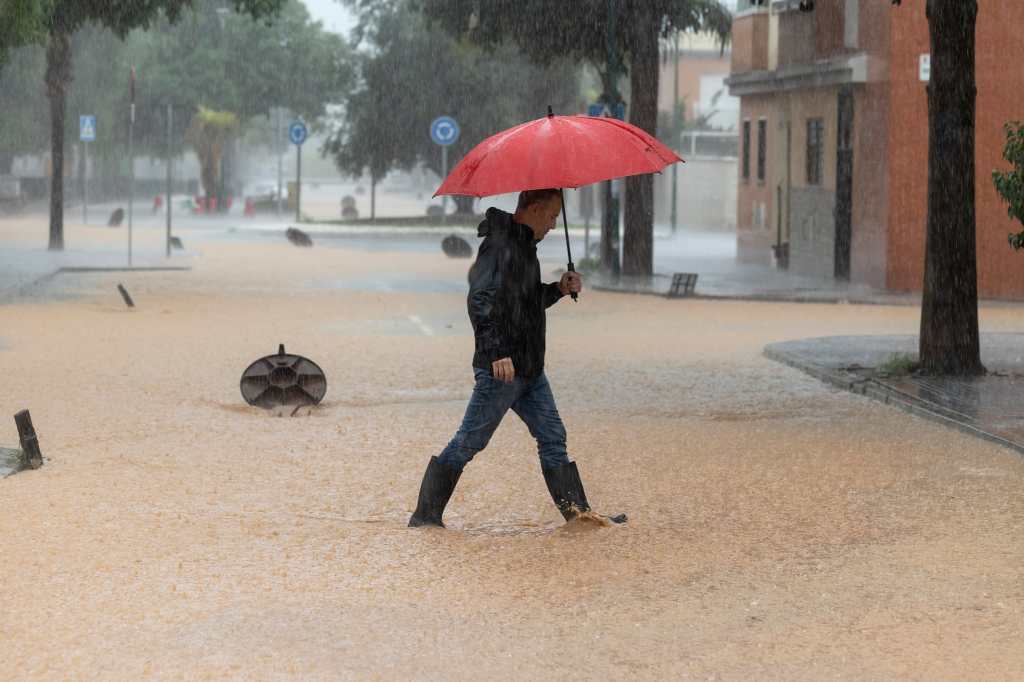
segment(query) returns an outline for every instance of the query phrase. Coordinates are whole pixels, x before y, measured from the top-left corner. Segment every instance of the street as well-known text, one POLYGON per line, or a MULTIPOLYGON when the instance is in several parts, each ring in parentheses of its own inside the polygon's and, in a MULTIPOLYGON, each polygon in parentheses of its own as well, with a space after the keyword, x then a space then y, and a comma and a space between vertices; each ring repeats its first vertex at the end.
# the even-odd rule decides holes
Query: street
MULTIPOLYGON (((333 238, 299 250, 281 238, 196 228, 180 232, 187 251, 171 259, 191 271, 62 274, 17 300, 0 301, 0 415, 30 408, 46 464, 0 481, 0 622, 4 667, 28 678, 177 676, 193 678, 424 679, 480 677, 534 679, 1010 679, 1024 675, 1021 574, 1024 462, 1012 451, 843 392, 761 356, 766 343, 824 335, 917 333, 918 308, 669 299, 589 290, 548 310, 547 372, 594 510, 630 515, 626 526, 565 525, 546 492, 532 438, 512 415, 465 473, 446 511, 447 530, 405 528, 424 464, 455 432, 471 388, 472 335, 465 312, 467 260, 446 259, 435 236, 333 238), (328 377, 327 399, 303 417, 276 417, 246 405, 238 392, 241 371, 280 344, 319 363, 328 377), (138 307, 126 309, 115 288, 121 281, 138 307)), ((982 306, 982 331, 1019 331, 1022 312, 1016 306, 982 306)), ((546 280, 565 262, 561 232, 551 234, 540 250, 546 280)), ((162 234, 156 222, 136 234, 141 259, 162 260, 162 234)), ((114 258, 125 230, 70 226, 67 240, 96 229, 114 258)), ((38 242, 46 227, 3 219, 6 244, 31 227, 38 242)), ((16 434, 8 421, 0 445, 16 446, 16 434)))

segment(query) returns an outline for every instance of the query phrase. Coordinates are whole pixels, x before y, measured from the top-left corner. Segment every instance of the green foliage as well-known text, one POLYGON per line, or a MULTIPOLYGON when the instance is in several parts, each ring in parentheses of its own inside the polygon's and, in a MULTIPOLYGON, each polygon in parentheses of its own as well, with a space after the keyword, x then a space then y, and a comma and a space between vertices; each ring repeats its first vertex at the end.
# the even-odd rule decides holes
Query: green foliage
MULTIPOLYGON (((286 0, 277 16, 256 20, 249 15, 217 13, 215 1, 197 0, 194 8, 183 11, 173 26, 166 16, 158 17, 148 30, 131 31, 124 40, 98 22, 87 22, 70 38, 75 62, 67 93, 66 141, 78 141, 78 115, 89 114, 97 116, 98 138, 90 147, 90 157, 105 169, 100 175, 115 173, 114 159, 123 155, 127 143, 128 73, 133 64, 137 70, 135 152, 164 157, 167 145, 166 105, 173 105, 175 154, 184 152, 184 134, 200 105, 237 113, 245 124, 274 105, 283 105, 312 122, 324 114, 328 102, 340 101, 354 75, 353 57, 345 41, 313 22, 299 0, 286 0)), ((46 51, 42 45, 27 44, 10 51, 7 66, 0 69, 0 90, 3 94, 4 121, 0 128, 0 175, 15 155, 42 153, 49 139, 48 105, 43 81, 46 69, 46 51)))
POLYGON ((878 373, 890 376, 903 376, 911 374, 918 370, 920 366, 918 359, 910 354, 900 353, 896 353, 891 355, 888 359, 879 365, 877 369, 878 373))
POLYGON ((0 69, 4 66, 14 48, 34 43, 41 43, 45 37, 45 28, 43 22, 43 8, 41 0, 0 0, 0 69))
POLYGON ((460 139, 448 149, 450 167, 483 139, 503 129, 545 114, 548 103, 560 112, 577 111, 578 76, 575 67, 559 61, 546 68, 530 63, 511 45, 500 46, 488 53, 466 42, 458 42, 439 27, 429 24, 405 2, 376 0, 364 16, 356 38, 366 42, 368 49, 359 56, 360 83, 344 98, 345 117, 326 143, 322 153, 332 156, 341 172, 357 176, 367 169, 374 178, 380 178, 391 168, 408 168, 420 161, 440 174, 440 148, 429 139, 429 123, 439 115, 452 115, 461 125, 460 139))
MULTIPOLYGON (((439 24, 452 34, 492 49, 512 40, 534 60, 544 64, 560 58, 588 61, 602 73, 607 93, 614 84, 607 82, 609 3, 605 0, 574 0, 570 2, 553 2, 546 0, 416 0, 415 4, 430 20, 439 24)), ((731 32, 731 13, 716 0, 643 0, 644 8, 637 2, 616 2, 614 19, 616 28, 612 54, 613 68, 621 72, 630 62, 633 47, 639 43, 637 32, 647 30, 640 18, 640 9, 661 17, 659 33, 664 37, 675 31, 708 31, 717 35, 724 46, 731 32)), ((382 0, 359 0, 359 6, 374 5, 382 0)))
MULTIPOLYGON (((994 171, 992 175, 997 192, 1008 204, 1008 216, 1024 224, 1024 123, 1018 121, 1007 123, 1005 127, 1007 139, 1002 156, 1010 163, 1012 170, 1006 172, 994 171)), ((1024 248, 1024 231, 1010 234, 1008 238, 1009 242, 1014 249, 1024 248)))
MULTIPOLYGON (((188 9, 195 5, 195 0, 4 0, 0 7, 0 52, 32 42, 41 42, 48 34, 59 33, 72 34, 88 22, 98 22, 122 38, 134 29, 148 29, 162 17, 173 23, 188 9)), ((279 11, 283 0, 231 0, 230 4, 234 11, 256 18, 271 17, 279 11)))
MULTIPOLYGON (((128 64, 125 44, 110 31, 94 23, 87 23, 71 37, 71 50, 77 55, 73 77, 66 91, 67 113, 64 127, 66 140, 72 142, 78 139, 79 114, 96 115, 98 124, 98 138, 90 147, 90 155, 98 164, 116 155, 118 146, 126 142, 125 126, 117 124, 127 119, 127 105, 121 105, 127 98, 127 84, 128 64)), ((0 90, 3 94, 4 123, 0 126, 0 174, 4 173, 11 158, 18 155, 42 153, 48 146, 50 134, 49 105, 44 84, 46 69, 46 49, 42 45, 27 44, 9 51, 7 64, 0 70, 0 90)))
MULTIPOLYGON (((139 137, 153 154, 163 155, 166 133, 165 109, 168 103, 174 107, 176 128, 173 138, 180 140, 192 114, 201 106, 237 114, 243 126, 255 117, 267 114, 272 107, 283 106, 312 123, 323 116, 329 103, 340 101, 354 80, 354 57, 344 40, 311 20, 304 6, 297 0, 286 0, 272 23, 241 16, 218 14, 215 2, 202 1, 175 26, 163 21, 154 31, 133 33, 129 41, 132 61, 136 64, 139 76, 137 95, 140 109, 138 123, 139 137)), ((120 96, 127 107, 127 91, 120 96)))
POLYGON ((0 126, 0 176, 6 173, 14 156, 22 154, 33 153, 44 147, 47 140, 46 119, 39 114, 48 110, 41 77, 45 69, 45 51, 40 45, 27 45, 8 52, 6 64, 0 68, 0 91, 3 102, 3 122, 0 126))

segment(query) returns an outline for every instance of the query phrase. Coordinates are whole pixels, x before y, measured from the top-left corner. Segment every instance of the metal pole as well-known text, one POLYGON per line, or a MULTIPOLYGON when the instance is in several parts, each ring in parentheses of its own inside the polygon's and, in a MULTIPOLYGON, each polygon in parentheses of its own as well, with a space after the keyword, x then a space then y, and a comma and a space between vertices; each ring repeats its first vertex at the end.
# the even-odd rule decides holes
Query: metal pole
POLYGON ((295 219, 297 223, 300 222, 300 212, 301 190, 301 151, 302 145, 296 145, 297 153, 297 169, 296 192, 296 215, 295 219))
POLYGON ((277 189, 277 194, 276 211, 278 219, 280 219, 282 212, 283 188, 282 184, 283 150, 283 140, 281 140, 282 126, 282 111, 281 107, 276 107, 276 125, 273 137, 275 144, 278 158, 277 189))
POLYGON ((130 169, 129 198, 128 207, 128 267, 132 267, 132 246, 133 212, 134 172, 133 145, 133 131, 135 119, 135 70, 132 66, 130 80, 130 110, 129 139, 128 158, 130 169))
MULTIPOLYGON (((564 189, 559 189, 562 204, 561 209, 566 242, 568 262, 567 267, 567 271, 571 272, 575 272, 574 264, 572 259, 570 242, 567 224, 567 211, 565 203, 564 189)), ((578 301, 578 294, 575 292, 571 292, 571 297, 573 301, 578 301)))
MULTIPOLYGON (((441 177, 442 181, 447 177, 448 160, 447 149, 447 145, 442 145, 441 149, 442 153, 442 173, 441 177)), ((442 223, 447 222, 447 195, 442 195, 442 223)))
POLYGON ((167 203, 166 210, 166 257, 170 257, 171 251, 172 198, 173 191, 172 180, 173 137, 173 109, 171 104, 167 104, 167 111, 167 184, 166 199, 167 203))
MULTIPOLYGON (((678 100, 679 74, 679 31, 675 31, 674 48, 674 70, 673 93, 673 138, 678 144, 679 130, 679 104, 678 100)), ((677 230, 677 200, 678 196, 677 177, 678 164, 674 163, 672 167, 671 215, 671 229, 673 236, 677 230)))
POLYGON ((82 177, 83 218, 83 224, 87 224, 87 190, 88 168, 88 157, 87 153, 88 145, 88 141, 82 141, 83 156, 82 177))

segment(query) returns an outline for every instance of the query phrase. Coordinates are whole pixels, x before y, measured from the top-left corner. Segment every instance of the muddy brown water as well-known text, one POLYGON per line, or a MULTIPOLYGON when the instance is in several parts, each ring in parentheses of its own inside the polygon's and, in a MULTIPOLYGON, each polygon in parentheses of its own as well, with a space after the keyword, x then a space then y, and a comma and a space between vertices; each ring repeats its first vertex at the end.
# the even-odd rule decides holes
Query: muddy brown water
MULTIPOLYGON (((599 513, 629 513, 628 525, 564 524, 547 495, 530 435, 512 414, 463 476, 446 513, 447 530, 405 528, 423 469, 456 429, 471 388, 471 337, 443 326, 464 324, 464 294, 326 290, 305 285, 337 274, 361 278, 398 268, 409 276, 457 281, 467 265, 421 254, 210 245, 191 273, 133 274, 84 280, 76 300, 0 306, 2 415, 30 406, 47 462, 42 469, 0 480, 0 668, 5 678, 466 679, 1019 679, 1024 676, 1023 463, 1017 454, 821 384, 759 355, 766 342, 829 334, 913 333, 919 324, 915 309, 665 300, 585 291, 578 305, 563 300, 549 314, 548 372, 591 503, 599 513), (280 344, 317 362, 328 375, 328 398, 306 418, 274 419, 242 403, 237 379, 248 363, 280 344), (111 286, 124 280, 139 306, 126 313, 111 286), (410 316, 440 333, 428 337, 410 316)), ((982 310, 983 329, 1012 331, 1024 324, 1019 308, 982 310)))

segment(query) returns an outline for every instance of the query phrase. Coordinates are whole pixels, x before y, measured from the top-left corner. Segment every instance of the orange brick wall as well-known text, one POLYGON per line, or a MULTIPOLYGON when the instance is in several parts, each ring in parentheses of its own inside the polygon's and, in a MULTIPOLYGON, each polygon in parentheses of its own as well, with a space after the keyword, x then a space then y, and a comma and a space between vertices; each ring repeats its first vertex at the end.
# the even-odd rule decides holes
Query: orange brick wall
POLYGON ((844 36, 844 14, 845 0, 820 0, 816 3, 814 12, 815 26, 815 51, 818 58, 829 58, 837 53, 845 51, 843 40, 844 36))
MULTIPOLYGON (((855 95, 854 130, 853 227, 851 253, 851 280, 882 288, 886 287, 889 186, 888 149, 888 132, 890 119, 889 100, 889 86, 884 59, 878 59, 869 76, 869 82, 857 88, 855 95)), ((885 56, 889 47, 892 7, 887 3, 879 3, 874 0, 861 0, 859 22, 859 45, 868 55, 885 56)))
MULTIPOLYGON (((1002 127, 1007 120, 1024 119, 1024 46, 1018 31, 1024 24, 1024 3, 1020 0, 980 0, 976 37, 976 75, 978 92, 976 114, 976 204, 979 292, 982 297, 1024 299, 1024 254, 1014 252, 1007 243, 1006 234, 1023 228, 1006 217, 1006 207, 994 190, 990 172, 1006 165, 1001 157, 1004 138, 1002 127)), ((925 0, 904 0, 902 7, 891 9, 890 111, 888 137, 890 179, 889 194, 889 235, 886 286, 896 290, 920 291, 922 285, 927 195, 927 97, 924 83, 918 79, 918 56, 930 51, 927 22, 924 12, 925 0)))

